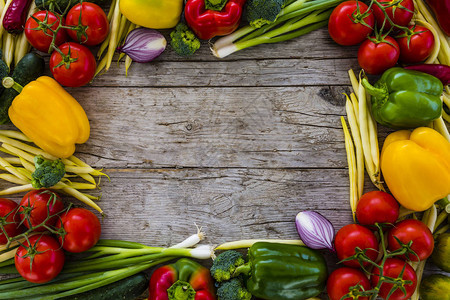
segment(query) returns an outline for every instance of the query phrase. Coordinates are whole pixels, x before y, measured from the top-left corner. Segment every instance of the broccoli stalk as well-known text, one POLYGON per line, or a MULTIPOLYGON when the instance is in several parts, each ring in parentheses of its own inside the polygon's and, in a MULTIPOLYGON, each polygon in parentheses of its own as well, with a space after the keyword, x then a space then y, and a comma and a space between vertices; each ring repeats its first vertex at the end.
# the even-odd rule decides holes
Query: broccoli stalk
POLYGON ((59 159, 55 160, 50 160, 46 159, 40 155, 34 157, 34 161, 36 169, 32 174, 31 184, 35 188, 49 188, 55 185, 64 177, 65 173, 65 166, 63 162, 59 159))
POLYGON ((285 3, 285 0, 247 0, 245 8, 245 16, 250 25, 255 28, 260 28, 261 26, 275 22, 285 3))
POLYGON ((200 47, 200 41, 185 23, 180 22, 176 27, 170 34, 171 39, 170 44, 174 51, 179 55, 185 57, 193 55, 200 47))
POLYGON ((241 278, 234 278, 230 280, 222 283, 217 290, 217 295, 219 300, 249 300, 252 298, 252 294, 247 290, 241 278))

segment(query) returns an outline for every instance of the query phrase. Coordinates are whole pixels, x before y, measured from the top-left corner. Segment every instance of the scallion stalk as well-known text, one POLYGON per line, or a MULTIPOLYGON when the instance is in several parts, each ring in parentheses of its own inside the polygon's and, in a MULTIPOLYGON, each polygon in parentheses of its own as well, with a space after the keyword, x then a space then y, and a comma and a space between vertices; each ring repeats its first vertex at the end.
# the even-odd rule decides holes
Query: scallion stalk
POLYGON ((291 240, 269 239, 250 239, 248 240, 244 240, 229 242, 224 243, 216 247, 215 250, 231 250, 249 248, 254 244, 258 242, 264 242, 275 243, 284 244, 297 245, 301 246, 305 244, 300 240, 291 240))
POLYGON ((333 8, 343 0, 317 0, 311 1, 297 0, 291 1, 283 8, 275 22, 263 26, 259 28, 254 28, 249 25, 243 27, 231 34, 217 40, 213 45, 211 49, 214 55, 219 58, 225 57, 237 51, 261 44, 270 43, 275 43, 295 38, 308 33, 324 26, 328 23, 328 19, 331 14, 333 8))
MULTIPOLYGON (((97 245, 87 251, 93 254, 72 262, 67 263, 59 276, 54 280, 48 283, 36 285, 28 282, 21 278, 0 281, 0 299, 27 299, 31 296, 35 299, 57 299, 89 291, 115 282, 157 265, 179 257, 189 257, 199 259, 208 259, 214 256, 214 251, 212 245, 201 245, 194 248, 152 247, 133 242, 110 240, 100 240, 97 245)), ((175 246, 185 245, 194 247, 204 235, 199 228, 198 232, 175 246)), ((4 266, 3 271, 14 266, 4 266)))

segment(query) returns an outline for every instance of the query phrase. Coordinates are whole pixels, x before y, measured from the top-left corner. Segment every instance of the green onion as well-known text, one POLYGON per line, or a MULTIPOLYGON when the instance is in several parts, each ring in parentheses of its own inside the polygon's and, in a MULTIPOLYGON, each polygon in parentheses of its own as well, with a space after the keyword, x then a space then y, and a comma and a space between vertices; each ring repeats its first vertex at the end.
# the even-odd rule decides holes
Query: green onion
POLYGON ((277 19, 274 23, 265 25, 259 28, 254 28, 249 25, 243 27, 231 34, 217 40, 212 47, 212 51, 215 56, 219 58, 225 57, 237 51, 261 44, 282 42, 288 40, 301 36, 319 28, 326 26, 333 8, 344 0, 316 0, 312 1, 298 0, 293 1, 289 1, 287 6, 280 12, 277 19))
MULTIPOLYGON (((201 245, 194 248, 186 248, 195 246, 205 236, 198 227, 198 232, 181 243, 169 248, 161 247, 151 247, 139 243, 114 240, 100 240, 97 245, 87 251, 87 256, 66 263, 62 272, 55 280, 42 284, 33 284, 21 278, 17 278, 0 281, 0 299, 27 299, 31 296, 35 299, 57 299, 89 291, 134 275, 151 267, 179 257, 189 257, 199 259, 208 259, 214 256, 214 251, 212 245, 201 245), (184 248, 178 248, 181 244, 184 248)), ((4 267, 0 268, 0 272, 13 271, 7 262, 4 267)))
POLYGON ((269 239, 250 239, 248 240, 244 240, 229 242, 224 243, 216 247, 215 250, 231 250, 249 248, 254 244, 258 242, 262 242, 277 243, 282 244, 299 245, 301 246, 305 244, 300 240, 291 240, 269 239))

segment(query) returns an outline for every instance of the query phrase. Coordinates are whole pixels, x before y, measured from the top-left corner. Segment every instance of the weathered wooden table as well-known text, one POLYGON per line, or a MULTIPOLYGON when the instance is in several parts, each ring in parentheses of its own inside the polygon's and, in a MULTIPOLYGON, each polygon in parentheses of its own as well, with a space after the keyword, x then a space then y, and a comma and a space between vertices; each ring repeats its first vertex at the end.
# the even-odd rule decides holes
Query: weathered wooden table
MULTIPOLYGON (((77 147, 77 154, 95 167, 104 168, 111 178, 110 182, 102 179, 100 204, 107 215, 102 224, 103 237, 136 241, 152 245, 167 246, 180 241, 195 231, 194 223, 201 225, 208 235, 207 242, 217 244, 238 239, 261 238, 297 239, 294 220, 298 211, 315 210, 327 217, 337 229, 351 222, 347 165, 343 134, 339 117, 345 114, 343 92, 350 92, 350 82, 347 75, 348 68, 359 70, 356 58, 357 47, 340 47, 330 39, 325 28, 300 38, 279 44, 259 46, 241 51, 221 60, 213 57, 206 42, 193 57, 186 59, 179 58, 169 47, 155 62, 144 64, 133 63, 126 78, 123 64, 113 65, 109 72, 95 79, 91 86, 69 90, 85 109, 91 122, 91 137, 87 143, 77 147)), ((375 189, 367 180, 366 191, 375 189)), ((329 255, 329 261, 332 268, 336 260, 329 255)))
POLYGON ((169 245, 182 239, 195 229, 194 223, 203 226, 211 243, 251 238, 297 238, 294 221, 295 215, 302 210, 312 209, 323 213, 338 228, 351 221, 346 154, 339 116, 345 114, 343 92, 350 92, 347 70, 351 68, 358 69, 355 47, 339 47, 329 37, 325 29, 285 43, 259 46, 241 51, 221 60, 214 58, 206 44, 190 59, 181 59, 169 47, 156 61, 145 64, 134 63, 126 78, 123 64, 113 65, 109 72, 95 79, 91 86, 69 90, 85 109, 91 122, 91 137, 87 143, 77 147, 77 154, 95 167, 104 168, 111 178, 110 182, 102 181, 102 199, 100 203, 106 214, 103 224, 103 236, 137 241, 155 245, 169 245))

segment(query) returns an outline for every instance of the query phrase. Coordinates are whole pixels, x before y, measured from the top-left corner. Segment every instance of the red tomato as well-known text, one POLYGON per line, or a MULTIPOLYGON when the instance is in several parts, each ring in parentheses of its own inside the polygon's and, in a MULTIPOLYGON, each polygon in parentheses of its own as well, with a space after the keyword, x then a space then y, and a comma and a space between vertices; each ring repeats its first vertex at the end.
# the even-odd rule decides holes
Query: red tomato
POLYGON ((388 223, 393 224, 397 221, 399 214, 399 205, 395 199, 389 194, 385 192, 381 191, 372 191, 362 195, 357 204, 356 211, 356 215, 358 222, 362 225, 373 225, 376 223, 388 223))
POLYGON ((98 218, 89 210, 82 208, 73 208, 63 215, 60 222, 57 223, 57 228, 63 227, 66 232, 63 240, 60 236, 59 240, 65 250, 74 253, 84 252, 94 246, 99 240, 101 232, 101 225, 98 218))
POLYGON ((74 40, 83 44, 91 46, 97 45, 105 40, 109 32, 109 23, 105 13, 97 4, 86 2, 81 3, 83 4, 78 4, 70 9, 66 17, 66 25, 76 27, 81 31, 73 30, 67 30, 70 37, 74 40), (81 14, 81 25, 80 22, 80 12, 81 14))
POLYGON ((7 244, 8 240, 4 233, 5 231, 8 237, 13 237, 23 232, 21 226, 19 226, 20 222, 20 218, 17 212, 18 207, 17 203, 9 199, 0 198, 0 223, 3 227, 3 230, 0 229, 0 245, 7 244))
POLYGON ((358 60, 359 65, 364 69, 366 73, 374 75, 379 74, 388 69, 394 66, 397 62, 400 54, 399 47, 396 41, 392 37, 386 36, 383 42, 374 42, 375 38, 373 37, 363 42, 360 47, 357 54, 358 60))
POLYGON ((408 256, 408 258, 413 261, 423 260, 427 258, 432 254, 434 247, 434 241, 433 236, 429 228, 421 221, 412 219, 408 219, 400 222, 395 225, 388 233, 388 250, 393 251, 398 249, 402 247, 394 237, 398 238, 402 243, 407 244, 412 241, 411 251, 412 250, 418 255, 410 254, 408 256))
POLYGON ((371 10, 369 9, 367 5, 360 1, 345 1, 337 6, 333 11, 329 19, 328 30, 331 37, 335 42, 341 45, 355 45, 361 42, 372 32, 374 24, 374 17, 371 10))
POLYGON ((395 38, 398 44, 400 49, 400 53, 399 60, 405 63, 417 63, 423 61, 431 55, 435 42, 434 37, 430 30, 422 26, 412 26, 407 27, 414 32, 411 34, 403 34, 395 38))
MULTIPOLYGON (((407 26, 411 20, 413 16, 414 10, 414 4, 413 0, 404 0, 392 6, 393 1, 383 0, 375 0, 384 7, 389 6, 391 7, 385 8, 389 18, 394 24, 402 26, 407 26)), ((381 28, 385 19, 385 15, 379 6, 375 3, 373 3, 372 8, 378 27, 381 28)), ((388 30, 392 27, 390 23, 387 19, 383 29, 388 30)))
MULTIPOLYGON (((47 189, 41 189, 39 190, 34 190, 27 193, 22 199, 20 203, 19 214, 20 212, 20 219, 27 228, 35 227, 38 225, 43 223, 48 216, 55 215, 45 222, 45 225, 50 226, 54 226, 58 218, 57 214, 61 212, 64 208, 64 205, 59 195, 52 191, 47 189)), ((34 231, 43 231, 47 230, 43 225, 34 229, 34 231)))
POLYGON ((95 58, 88 48, 79 44, 71 42, 60 45, 59 50, 64 54, 64 58, 57 50, 53 52, 50 58, 50 69, 55 79, 61 84, 65 86, 74 87, 82 86, 90 82, 94 76, 96 68, 96 62, 95 58))
MULTIPOLYGON (((365 254, 373 261, 377 258, 379 245, 376 237, 372 231, 365 227, 360 225, 354 224, 350 224, 341 228, 337 233, 335 239, 335 247, 339 261, 354 255, 355 254, 355 250, 358 246, 361 250, 368 249, 365 254)), ((351 267, 358 267, 360 266, 357 260, 352 260, 343 262, 344 265, 351 267)), ((368 263, 367 263, 362 264, 367 267, 368 263)))
MULTIPOLYGON (((369 290, 372 288, 369 280, 363 272, 359 270, 346 267, 336 269, 336 270, 332 272, 328 278, 327 283, 327 292, 330 300, 350 300, 354 298, 348 297, 342 299, 342 297, 350 292, 350 288, 359 285, 363 287, 363 290, 360 288, 355 291, 364 291, 369 290)), ((358 300, 368 300, 370 297, 359 297, 358 300)))
MULTIPOLYGON (((54 33, 48 29, 56 30, 60 23, 59 18, 52 12, 43 10, 35 13, 28 19, 25 25, 24 32, 29 43, 35 48, 40 51, 45 52, 49 52, 50 45, 53 39, 54 33), (36 19, 43 23, 39 24, 36 19)), ((61 28, 57 31, 55 42, 55 46, 58 46, 67 41, 68 37, 65 28, 61 28)), ((64 22, 64 18, 61 17, 63 22, 64 22)))
POLYGON ((16 253, 15 260, 15 265, 17 270, 25 280, 35 283, 44 283, 50 281, 58 275, 64 266, 65 257, 64 252, 57 240, 50 236, 45 234, 41 235, 36 235, 32 236, 19 247, 16 253))
MULTIPOLYGON (((406 295, 398 288, 389 298, 389 300, 405 300, 410 298, 414 292, 417 284, 417 278, 416 274, 414 270, 409 264, 402 260, 394 258, 387 258, 383 268, 383 275, 389 277, 393 278, 397 278, 400 274, 403 268, 405 268, 402 279, 412 281, 412 284, 405 284, 404 286, 406 290, 406 295)), ((388 283, 382 283, 379 291, 379 295, 385 300, 389 293, 393 285, 394 284, 388 283)), ((379 279, 379 269, 374 267, 373 275, 371 277, 371 281, 373 287, 377 286, 379 279)))

